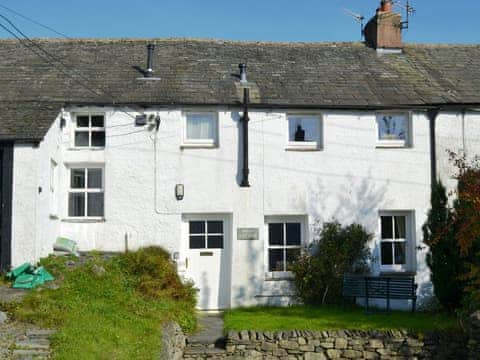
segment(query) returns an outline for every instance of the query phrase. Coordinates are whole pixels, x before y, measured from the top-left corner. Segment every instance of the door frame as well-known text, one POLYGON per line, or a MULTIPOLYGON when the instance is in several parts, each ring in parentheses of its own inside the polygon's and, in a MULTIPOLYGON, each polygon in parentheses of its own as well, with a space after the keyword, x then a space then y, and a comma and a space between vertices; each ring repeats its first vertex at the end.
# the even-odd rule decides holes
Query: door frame
POLYGON ((12 208, 13 186, 13 143, 0 143, 1 159, 1 194, 1 202, 0 206, 2 207, 1 219, 0 256, 0 271, 4 271, 9 270, 11 265, 12 239, 12 208))
MULTIPOLYGON (((223 257, 226 264, 225 268, 220 270, 224 270, 223 278, 226 283, 223 291, 227 292, 225 299, 226 301, 225 306, 217 309, 199 309, 202 310, 209 311, 229 309, 231 306, 231 295, 232 277, 231 279, 232 267, 233 236, 232 223, 233 217, 231 213, 223 213, 220 212, 216 213, 186 213, 182 214, 181 251, 183 260, 187 258, 189 249, 189 232, 188 225, 189 221, 204 220, 206 221, 211 220, 216 220, 221 219, 224 223, 224 238, 223 257)), ((185 275, 188 271, 184 267, 185 275)), ((219 286, 222 287, 222 282, 220 281, 219 286)))

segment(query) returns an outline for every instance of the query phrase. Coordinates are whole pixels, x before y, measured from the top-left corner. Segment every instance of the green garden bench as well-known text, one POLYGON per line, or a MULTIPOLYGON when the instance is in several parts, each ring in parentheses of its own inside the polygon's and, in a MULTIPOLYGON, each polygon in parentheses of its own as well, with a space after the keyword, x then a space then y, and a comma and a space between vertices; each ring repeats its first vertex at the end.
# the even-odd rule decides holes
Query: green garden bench
POLYGON ((342 292, 343 298, 353 298, 354 302, 358 297, 365 298, 365 308, 368 313, 369 309, 369 299, 385 299, 387 311, 390 312, 390 300, 412 300, 412 312, 415 312, 417 296, 417 285, 413 276, 374 276, 352 275, 345 275, 343 279, 343 288, 342 292))

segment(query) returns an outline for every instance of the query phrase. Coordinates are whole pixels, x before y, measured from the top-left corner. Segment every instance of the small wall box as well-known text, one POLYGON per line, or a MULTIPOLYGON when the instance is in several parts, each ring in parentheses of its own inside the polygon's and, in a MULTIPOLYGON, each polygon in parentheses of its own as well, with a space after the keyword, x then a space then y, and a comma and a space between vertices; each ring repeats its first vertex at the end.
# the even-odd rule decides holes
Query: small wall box
POLYGON ((135 126, 145 126, 147 123, 147 116, 145 115, 137 115, 135 118, 135 126))

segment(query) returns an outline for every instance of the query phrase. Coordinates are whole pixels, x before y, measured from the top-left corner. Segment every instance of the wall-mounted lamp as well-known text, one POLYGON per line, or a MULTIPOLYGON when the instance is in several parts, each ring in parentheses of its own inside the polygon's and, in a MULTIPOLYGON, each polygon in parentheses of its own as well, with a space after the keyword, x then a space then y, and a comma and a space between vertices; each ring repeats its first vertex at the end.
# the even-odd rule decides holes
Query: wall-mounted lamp
POLYGON ((62 116, 60 119, 60 129, 63 129, 66 125, 66 119, 62 116))
POLYGON ((175 189, 175 195, 177 200, 182 200, 184 197, 184 185, 182 184, 176 184, 175 189))

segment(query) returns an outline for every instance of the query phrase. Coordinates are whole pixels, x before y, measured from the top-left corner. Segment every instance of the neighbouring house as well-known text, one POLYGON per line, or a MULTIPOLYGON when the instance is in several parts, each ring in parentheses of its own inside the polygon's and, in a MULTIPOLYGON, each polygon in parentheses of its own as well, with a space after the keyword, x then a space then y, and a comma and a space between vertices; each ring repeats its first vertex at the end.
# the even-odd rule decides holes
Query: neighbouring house
POLYGON ((199 308, 217 309, 258 304, 286 304, 293 300, 289 264, 311 240, 312 224, 337 219, 343 223, 359 222, 375 235, 370 245, 375 260, 371 267, 375 274, 415 274, 421 300, 432 293, 421 230, 429 208, 431 182, 439 176, 451 189, 455 183, 446 152, 447 148, 472 156, 480 152, 480 46, 404 44, 401 37, 401 18, 384 2, 365 29, 366 43, 277 43, 176 39, 129 40, 36 40, 33 44, 10 40, 0 40, 0 81, 1 231, 0 265, 4 269, 49 255, 58 236, 74 239, 81 250, 122 251, 156 244, 169 250, 183 277, 194 280, 199 290, 199 308))

